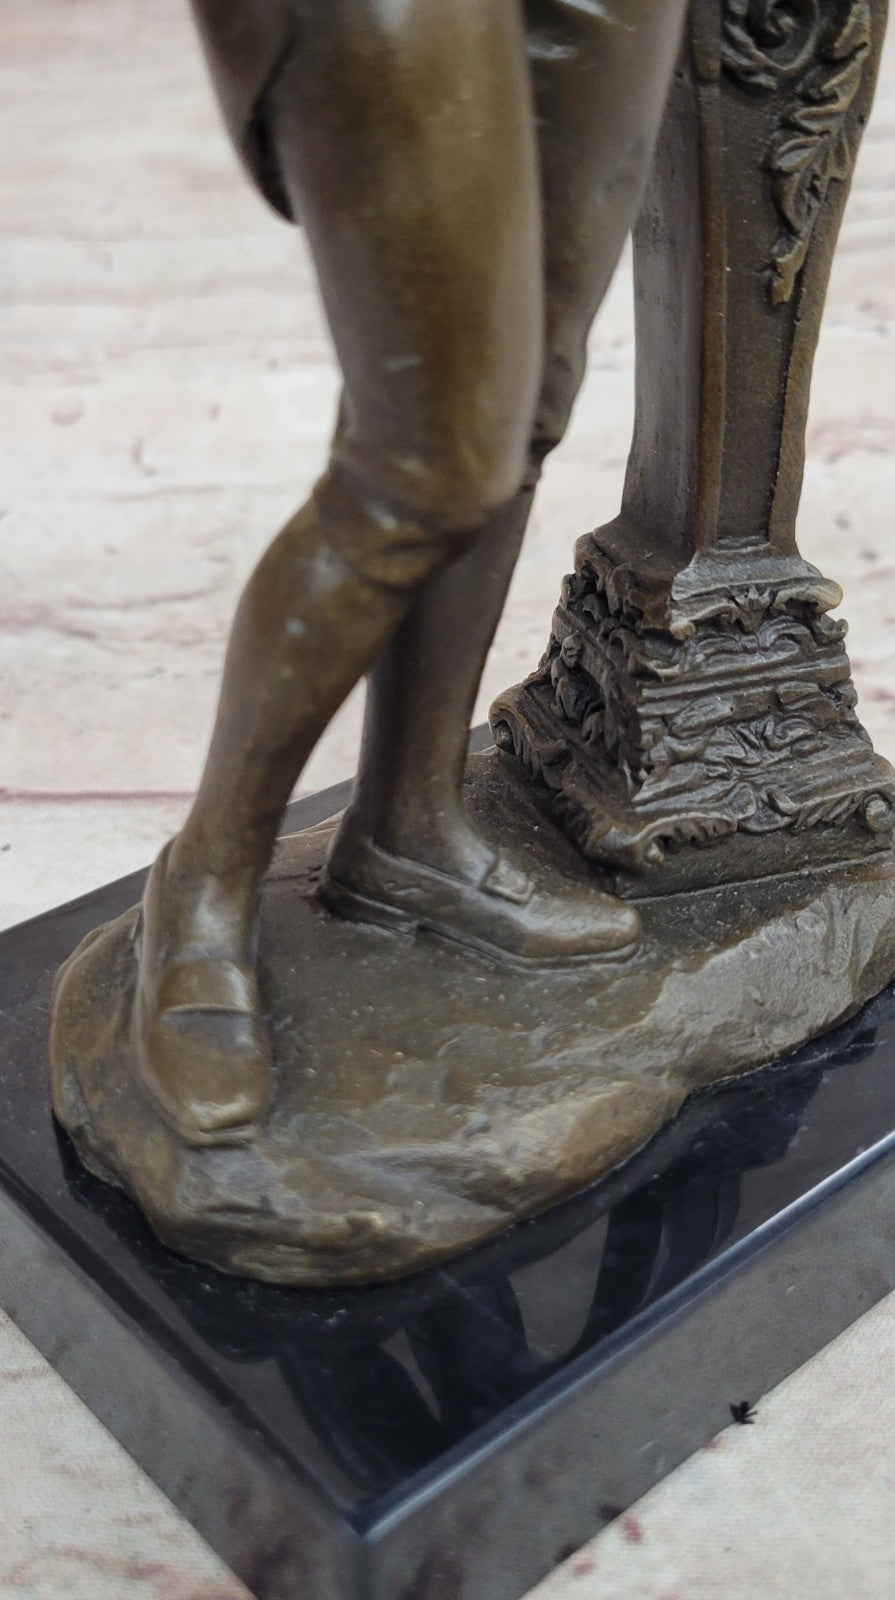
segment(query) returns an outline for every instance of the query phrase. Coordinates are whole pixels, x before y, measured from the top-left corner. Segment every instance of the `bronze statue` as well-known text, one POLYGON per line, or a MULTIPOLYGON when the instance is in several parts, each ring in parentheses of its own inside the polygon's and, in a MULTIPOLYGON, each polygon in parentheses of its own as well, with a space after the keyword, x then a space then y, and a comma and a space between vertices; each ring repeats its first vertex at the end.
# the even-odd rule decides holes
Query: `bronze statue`
POLYGON ((825 616, 840 592, 797 555, 794 533, 811 365, 847 180, 871 100, 886 11, 880 0, 693 0, 665 0, 192 0, 230 132, 266 199, 306 229, 345 383, 330 461, 309 502, 281 531, 246 587, 233 627, 212 743, 191 815, 154 864, 140 910, 94 935, 65 965, 56 990, 53 1045, 54 1107, 90 1167, 131 1190, 167 1243, 228 1269, 286 1281, 321 1282, 394 1275, 441 1258, 582 1185, 642 1143, 699 1083, 765 1062, 853 1010, 895 974, 895 909, 891 889, 895 773, 871 751, 856 716, 842 626, 825 616), (541 669, 493 708, 496 752, 467 763, 469 718, 546 455, 561 441, 584 373, 586 337, 650 180, 635 236, 638 312, 638 423, 620 518, 580 543, 541 669), (360 771, 344 817, 274 848, 284 809, 306 759, 346 694, 370 675, 360 771))

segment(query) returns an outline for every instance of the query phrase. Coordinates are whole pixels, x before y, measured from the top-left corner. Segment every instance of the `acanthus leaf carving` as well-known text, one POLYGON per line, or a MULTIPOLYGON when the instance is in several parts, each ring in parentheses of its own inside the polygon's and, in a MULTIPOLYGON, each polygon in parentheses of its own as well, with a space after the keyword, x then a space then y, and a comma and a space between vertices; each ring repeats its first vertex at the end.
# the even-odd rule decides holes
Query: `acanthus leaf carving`
POLYGON ((773 304, 783 304, 791 299, 831 184, 849 179, 855 155, 845 121, 857 94, 871 42, 871 16, 869 0, 858 0, 841 31, 831 44, 826 58, 808 78, 801 95, 784 116, 782 129, 769 148, 765 163, 774 177, 776 203, 787 228, 772 249, 770 291, 773 304))
POLYGON ((859 90, 872 41, 872 14, 870 0, 850 0, 844 16, 842 5, 833 5, 824 17, 816 0, 725 0, 722 59, 729 75, 753 92, 778 92, 793 81, 798 87, 786 105, 765 156, 765 166, 771 175, 775 202, 784 226, 770 253, 768 269, 770 299, 777 306, 791 301, 832 183, 849 179, 856 151, 847 120, 859 90))

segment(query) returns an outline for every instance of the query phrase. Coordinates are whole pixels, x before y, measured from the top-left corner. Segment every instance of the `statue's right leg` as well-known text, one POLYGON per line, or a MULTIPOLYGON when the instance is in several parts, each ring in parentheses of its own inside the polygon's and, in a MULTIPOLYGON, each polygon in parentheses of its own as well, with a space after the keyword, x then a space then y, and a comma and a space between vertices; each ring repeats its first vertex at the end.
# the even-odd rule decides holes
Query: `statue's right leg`
POLYGON ((408 0, 390 9, 368 0, 292 0, 295 40, 260 108, 268 154, 306 227, 347 388, 332 461, 308 504, 283 529, 249 581, 234 622, 213 735, 198 794, 182 832, 162 852, 149 878, 142 912, 135 1036, 144 1086, 166 1118, 191 1142, 232 1142, 250 1136, 267 1100, 270 1049, 258 1010, 254 949, 260 884, 290 792, 315 742, 346 695, 377 656, 421 588, 465 547, 472 530, 514 495, 522 478, 540 374, 543 331, 540 229, 533 122, 519 13, 515 0, 408 0))
POLYGON ((465 785, 469 726, 486 657, 505 602, 544 458, 562 441, 585 372, 587 336, 640 203, 679 46, 686 0, 603 0, 525 0, 524 11, 537 128, 543 231, 545 351, 527 478, 512 504, 499 508, 463 555, 427 586, 386 646, 369 680, 361 762, 352 799, 336 840, 323 890, 327 903, 357 918, 388 920, 429 884, 439 882, 442 929, 451 915, 453 937, 485 941, 511 958, 523 939, 528 957, 554 963, 581 951, 613 957, 627 952, 637 935, 637 912, 588 884, 547 888, 548 873, 539 878, 523 870, 513 842, 488 837, 467 808, 465 785), (492 891, 511 881, 517 898, 533 886, 525 914, 511 898, 492 891))

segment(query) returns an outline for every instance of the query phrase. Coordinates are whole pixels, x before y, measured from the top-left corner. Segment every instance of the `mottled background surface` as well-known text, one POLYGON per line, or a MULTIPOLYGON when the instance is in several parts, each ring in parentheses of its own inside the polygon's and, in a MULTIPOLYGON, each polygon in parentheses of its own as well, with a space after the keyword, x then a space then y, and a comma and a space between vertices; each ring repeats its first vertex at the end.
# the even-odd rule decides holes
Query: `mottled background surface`
MULTIPOLYGON (((301 236, 270 216, 245 183, 223 138, 181 0, 1 0, 0 26, 0 925, 10 925, 146 862, 183 816, 209 728, 227 625, 240 586, 268 538, 304 496, 323 460, 338 383, 301 236)), ((537 1600, 737 1600, 778 1596, 793 1600, 888 1600, 895 1590, 895 1297, 761 1402, 755 1427, 729 1429, 537 1590, 537 1600)), ((800 540, 805 554, 844 585, 863 715, 882 751, 895 758, 895 553, 890 535, 895 473, 895 42, 890 41, 877 111, 866 139, 837 262, 815 384, 800 540)), ((0 1595, 59 1600, 245 1600, 245 1592, 9 1323, 0 1318, 0 1595)), ((478 708, 536 661, 574 536, 615 513, 630 432, 633 358, 629 276, 622 268, 602 314, 572 435, 550 467, 478 708)), ((312 791, 353 771, 360 704, 356 696, 320 744, 301 785, 312 791)))

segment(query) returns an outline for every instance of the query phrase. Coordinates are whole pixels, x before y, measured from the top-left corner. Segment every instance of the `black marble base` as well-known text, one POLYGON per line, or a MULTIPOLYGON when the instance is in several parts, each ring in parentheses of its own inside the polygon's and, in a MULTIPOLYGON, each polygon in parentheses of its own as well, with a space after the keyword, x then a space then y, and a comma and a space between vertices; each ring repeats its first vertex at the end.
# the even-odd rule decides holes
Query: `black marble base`
MULTIPOLYGON (((52 972, 85 931, 125 909, 140 894, 139 874, 0 936, 0 1304, 212 1545, 262 1600, 514 1600, 727 1422, 733 1402, 754 1401, 895 1286, 895 989, 880 996, 857 1019, 782 1063, 693 1097, 678 1118, 625 1166, 573 1201, 441 1269, 396 1286, 336 1292, 271 1289, 193 1266, 157 1245, 130 1202, 83 1171, 49 1118, 45 1073, 47 1011, 52 972)), ((337 810, 345 795, 333 791, 292 809, 289 827, 308 825, 337 810)))

